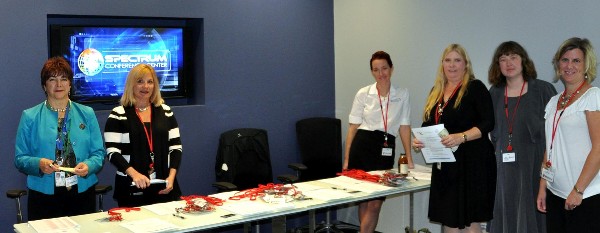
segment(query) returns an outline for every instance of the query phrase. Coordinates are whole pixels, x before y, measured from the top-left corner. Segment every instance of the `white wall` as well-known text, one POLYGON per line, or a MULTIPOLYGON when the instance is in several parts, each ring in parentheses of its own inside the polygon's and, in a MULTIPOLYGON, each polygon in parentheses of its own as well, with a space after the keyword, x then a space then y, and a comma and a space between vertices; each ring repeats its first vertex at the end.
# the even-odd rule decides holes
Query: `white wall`
MULTIPOLYGON (((487 73, 494 50, 502 41, 513 40, 524 46, 535 63, 539 79, 551 81, 553 76, 551 60, 560 43, 573 36, 589 38, 596 47, 600 49, 600 13, 600 2, 593 0, 580 0, 570 1, 552 0, 538 1, 516 0, 490 1, 464 0, 442 1, 420 0, 377 0, 373 1, 351 0, 334 0, 334 27, 336 86, 336 116, 342 120, 345 136, 348 120, 348 115, 354 95, 359 88, 374 82, 369 70, 369 60, 372 53, 378 50, 384 50, 392 56, 395 70, 392 81, 396 86, 406 87, 410 90, 413 127, 420 126, 424 103, 435 76, 442 50, 450 43, 459 43, 465 47, 471 59, 476 77, 487 84, 487 73)), ((406 206, 408 202, 394 198, 385 202, 378 230, 385 232, 400 232, 399 219, 405 225, 407 215, 399 216, 395 213, 389 213, 386 206, 401 205, 406 206)), ((415 206, 426 211, 415 217, 420 221, 427 222, 427 198, 416 197, 423 200, 415 206)), ((414 157, 417 162, 423 163, 422 155, 416 153, 414 157)), ((559 83, 554 83, 558 91, 562 91, 564 87, 559 83)))

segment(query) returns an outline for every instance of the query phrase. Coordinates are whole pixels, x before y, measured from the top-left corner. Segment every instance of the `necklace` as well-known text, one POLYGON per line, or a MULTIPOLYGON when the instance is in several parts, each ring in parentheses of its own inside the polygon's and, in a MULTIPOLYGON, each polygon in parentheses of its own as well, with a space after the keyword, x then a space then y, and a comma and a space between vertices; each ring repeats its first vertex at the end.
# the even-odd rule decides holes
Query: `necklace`
POLYGON ((437 125, 440 119, 443 114, 444 109, 448 103, 455 94, 458 89, 462 86, 462 83, 460 83, 460 84, 456 86, 452 93, 449 97, 447 101, 446 100, 442 106, 442 103, 441 103, 443 100, 443 94, 441 97, 439 101, 437 106, 437 110, 435 114, 435 121, 437 125))
POLYGON ((559 100, 560 108, 564 109, 570 102, 573 97, 574 97, 581 92, 580 91, 584 85, 585 84, 585 80, 576 90, 576 91, 570 94, 566 94, 566 89, 560 97, 560 102, 559 100))
POLYGON ((143 108, 136 107, 136 108, 139 112, 143 112, 147 110, 148 108, 148 106, 147 106, 143 108))
POLYGON ((49 109, 55 112, 66 112, 67 107, 63 108, 55 108, 50 105, 51 104, 47 102, 49 101, 46 101, 46 105, 50 108, 49 109))

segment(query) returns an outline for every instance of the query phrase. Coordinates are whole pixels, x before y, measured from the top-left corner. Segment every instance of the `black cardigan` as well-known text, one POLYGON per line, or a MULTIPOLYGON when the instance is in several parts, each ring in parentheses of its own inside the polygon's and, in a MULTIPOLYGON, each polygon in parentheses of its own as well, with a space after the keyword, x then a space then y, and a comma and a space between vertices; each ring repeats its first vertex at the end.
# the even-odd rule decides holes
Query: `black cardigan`
MULTIPOLYGON (((151 161, 149 154, 150 150, 144 129, 144 127, 136 113, 134 107, 128 107, 118 106, 113 109, 108 118, 105 127, 105 143, 109 160, 117 169, 117 174, 115 178, 115 190, 114 197, 117 199, 125 195, 129 195, 129 189, 132 179, 124 173, 127 168, 132 167, 141 173, 146 175, 151 161), (129 156, 129 161, 125 158, 129 156)), ((169 106, 163 104, 160 107, 152 106, 151 110, 152 117, 151 121, 154 152, 154 166, 156 173, 156 178, 161 179, 165 179, 168 177, 170 168, 178 169, 181 161, 182 149, 178 125, 173 113, 169 106)), ((176 200, 181 194, 176 178, 170 194, 176 200)))

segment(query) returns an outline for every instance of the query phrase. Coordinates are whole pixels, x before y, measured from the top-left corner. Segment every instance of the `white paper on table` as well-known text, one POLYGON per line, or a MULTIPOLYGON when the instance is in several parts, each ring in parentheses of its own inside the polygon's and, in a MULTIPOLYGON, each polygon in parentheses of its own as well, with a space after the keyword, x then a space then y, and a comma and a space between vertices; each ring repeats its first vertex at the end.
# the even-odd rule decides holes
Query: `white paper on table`
POLYGON ((302 192, 307 196, 316 199, 327 201, 340 199, 349 198, 353 195, 344 190, 340 190, 323 188, 321 189, 320 189, 302 192))
POLYGON ((336 176, 338 177, 329 178, 318 180, 318 181, 326 183, 332 185, 332 187, 340 186, 344 188, 350 188, 361 183, 361 181, 356 179, 353 179, 349 177, 345 176, 336 176))
POLYGON ((364 181, 345 176, 338 176, 338 177, 319 180, 320 181, 327 183, 332 185, 332 188, 336 188, 340 187, 348 192, 355 191, 359 191, 368 193, 372 193, 391 189, 393 187, 390 187, 380 184, 368 181, 364 181))
POLYGON ((267 213, 281 210, 292 209, 296 206, 290 203, 281 203, 275 204, 267 203, 259 199, 254 200, 232 200, 228 201, 221 206, 219 208, 230 212, 236 214, 244 216, 250 216, 258 214, 267 213))
POLYGON ((392 187, 386 186, 382 184, 367 181, 363 181, 351 188, 357 190, 367 193, 373 193, 388 190, 394 188, 392 187))
POLYGON ((159 232, 172 231, 179 229, 176 225, 170 223, 156 218, 148 218, 150 219, 145 219, 134 221, 125 222, 120 224, 122 226, 126 228, 135 233, 159 232))
POLYGON ((142 208, 144 208, 158 215, 165 215, 172 214, 176 212, 176 208, 184 207, 186 202, 182 201, 173 201, 171 202, 161 203, 157 203, 155 204, 142 206, 142 208))
POLYGON ((413 169, 409 169, 409 178, 411 177, 417 180, 431 180, 432 170, 432 168, 430 167, 424 166, 419 164, 415 164, 415 168, 413 169))
POLYGON ((297 183, 293 185, 296 186, 296 189, 304 193, 310 191, 322 189, 324 189, 324 187, 303 182, 304 183, 297 183))
POLYGON ((422 153, 426 162, 426 163, 447 162, 455 162, 456 160, 453 153, 451 149, 444 146, 441 142, 440 138, 439 133, 444 130, 444 124, 437 124, 439 125, 427 126, 429 127, 413 128, 412 131, 414 136, 425 145, 421 150, 422 153))
POLYGON ((55 218, 38 220, 30 221, 28 222, 30 226, 35 229, 36 232, 60 233, 64 233, 79 232, 79 225, 69 217, 61 217, 55 218))

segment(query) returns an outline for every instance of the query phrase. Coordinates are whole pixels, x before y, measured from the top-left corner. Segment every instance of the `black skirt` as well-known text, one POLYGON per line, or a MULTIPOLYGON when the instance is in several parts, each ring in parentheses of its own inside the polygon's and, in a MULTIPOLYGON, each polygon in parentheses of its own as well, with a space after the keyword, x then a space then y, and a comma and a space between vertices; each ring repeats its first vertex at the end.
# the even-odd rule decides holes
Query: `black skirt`
POLYGON ((381 131, 371 131, 359 129, 356 134, 352 142, 349 155, 348 168, 351 169, 360 169, 366 171, 381 170, 385 170, 393 168, 395 155, 395 143, 396 137, 390 134, 388 134, 381 131), (387 147, 392 149, 392 154, 389 156, 382 156, 382 150, 384 145, 386 134, 387 134, 387 147))

